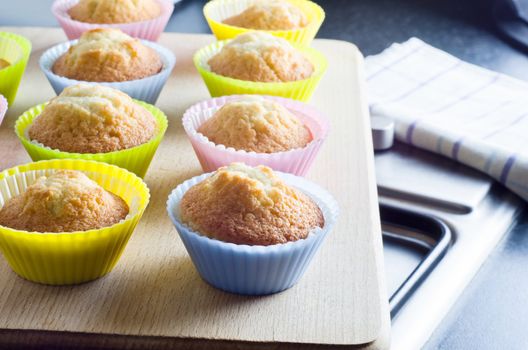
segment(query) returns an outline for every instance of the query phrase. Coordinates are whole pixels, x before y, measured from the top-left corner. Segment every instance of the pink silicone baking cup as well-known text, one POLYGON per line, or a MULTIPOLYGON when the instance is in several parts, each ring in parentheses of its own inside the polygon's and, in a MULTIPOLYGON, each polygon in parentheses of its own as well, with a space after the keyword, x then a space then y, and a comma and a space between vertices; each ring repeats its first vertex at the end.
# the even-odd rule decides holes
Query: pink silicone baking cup
POLYGON ((68 13, 69 9, 76 4, 79 0, 56 0, 52 6, 52 12, 60 24, 69 40, 78 39, 85 31, 101 27, 118 28, 129 35, 133 37, 144 39, 156 42, 163 31, 169 20, 174 8, 174 4, 169 0, 157 0, 161 7, 161 15, 151 20, 130 23, 110 24, 96 24, 80 22, 72 19, 68 13))
POLYGON ((6 99, 5 99, 3 95, 0 95, 0 126, 7 111, 8 105, 8 103, 6 99))
POLYGON ((272 100, 282 105, 299 118, 312 134, 313 140, 305 147, 282 152, 268 153, 262 153, 248 152, 215 144, 196 130, 221 107, 228 102, 235 101, 243 97, 252 95, 230 95, 203 101, 191 106, 184 114, 182 121, 184 129, 188 136, 204 171, 211 172, 222 166, 228 165, 234 162, 242 162, 252 166, 265 165, 275 170, 289 173, 303 177, 308 171, 324 141, 328 133, 329 124, 326 118, 314 108, 304 103, 286 98, 267 96, 261 97, 272 100))

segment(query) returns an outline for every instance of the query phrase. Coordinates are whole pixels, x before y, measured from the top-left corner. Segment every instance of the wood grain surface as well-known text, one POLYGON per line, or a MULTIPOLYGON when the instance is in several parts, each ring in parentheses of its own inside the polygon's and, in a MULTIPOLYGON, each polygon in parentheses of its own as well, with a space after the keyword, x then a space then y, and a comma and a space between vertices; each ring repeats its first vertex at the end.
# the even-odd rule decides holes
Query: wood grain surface
MULTIPOLYGON (((192 63, 192 54, 199 48, 213 41, 213 36, 165 33, 159 42, 177 54, 176 66, 157 104, 169 117, 169 128, 145 179, 152 193, 151 202, 114 271, 99 280, 78 286, 54 287, 35 284, 22 279, 12 272, 4 259, 0 261, 0 347, 32 346, 53 347, 53 341, 103 348, 158 348, 178 345, 190 348, 209 345, 215 348, 243 347, 254 348, 263 347, 280 348, 319 344, 314 349, 327 345, 360 345, 371 348, 387 348, 390 328, 387 298, 383 277, 382 246, 368 114, 363 88, 362 58, 355 46, 348 43, 328 40, 316 40, 314 46, 328 56, 329 68, 311 102, 326 114, 331 121, 330 135, 307 177, 329 190, 340 204, 341 214, 335 229, 331 232, 303 278, 296 286, 282 293, 264 297, 246 297, 224 293, 211 287, 201 280, 165 211, 166 198, 172 189, 187 178, 201 173, 201 169, 181 125, 181 118, 186 107, 210 96, 192 63)), ((15 102, 0 128, 0 170, 31 161, 13 132, 14 121, 23 111, 54 96, 53 90, 38 67, 38 59, 45 49, 67 39, 61 30, 38 28, 0 28, 24 35, 33 42, 33 53, 15 102)))

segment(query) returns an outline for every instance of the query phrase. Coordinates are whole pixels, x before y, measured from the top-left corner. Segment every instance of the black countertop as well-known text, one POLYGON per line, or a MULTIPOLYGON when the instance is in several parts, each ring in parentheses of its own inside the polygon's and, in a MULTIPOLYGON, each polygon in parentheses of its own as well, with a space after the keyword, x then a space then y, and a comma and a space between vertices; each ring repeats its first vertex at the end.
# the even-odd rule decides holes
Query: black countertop
MULTIPOLYGON (((345 40, 355 43, 365 55, 378 53, 394 42, 401 42, 415 36, 466 61, 528 81, 528 55, 510 46, 499 37, 491 20, 491 0, 316 0, 326 10, 326 19, 317 37, 345 40)), ((528 215, 524 215, 522 223, 506 236, 493 252, 430 339, 425 348, 430 349, 528 349, 528 272, 528 215)), ((0 25, 32 25, 55 26, 56 22, 49 12, 50 0, 21 0, 0 7, 0 25), (20 15, 22 7, 25 13, 20 15)), ((191 32, 210 32, 202 14, 203 0, 182 0, 177 6, 166 31, 191 32)))

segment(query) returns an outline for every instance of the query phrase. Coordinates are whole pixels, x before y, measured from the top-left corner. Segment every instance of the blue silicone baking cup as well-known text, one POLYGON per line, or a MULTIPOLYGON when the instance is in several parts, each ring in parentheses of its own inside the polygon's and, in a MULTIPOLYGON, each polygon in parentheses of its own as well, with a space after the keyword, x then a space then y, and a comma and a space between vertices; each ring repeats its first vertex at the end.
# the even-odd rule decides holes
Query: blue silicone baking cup
POLYGON ((52 47, 43 53, 39 61, 40 68, 44 73, 58 96, 66 87, 81 83, 96 84, 107 86, 120 90, 135 99, 141 100, 154 105, 171 73, 176 62, 175 55, 168 49, 158 44, 144 40, 140 40, 143 44, 155 50, 161 59, 163 64, 162 70, 157 74, 144 78, 135 80, 120 82, 88 82, 71 79, 57 75, 52 71, 53 63, 61 56, 73 45, 77 43, 77 40, 72 40, 52 47))
POLYGON ((264 295, 276 293, 287 289, 296 284, 303 275, 327 235, 335 224, 338 214, 338 205, 334 198, 325 190, 301 177, 286 173, 276 172, 286 183, 297 188, 312 198, 322 211, 325 221, 323 228, 317 228, 312 231, 307 238, 292 242, 267 246, 253 246, 228 243, 203 236, 193 231, 180 221, 180 201, 187 190, 213 173, 208 173, 189 179, 175 188, 169 196, 167 203, 168 215, 175 226, 191 258, 194 265, 203 279, 216 288, 232 293, 248 295, 264 295))

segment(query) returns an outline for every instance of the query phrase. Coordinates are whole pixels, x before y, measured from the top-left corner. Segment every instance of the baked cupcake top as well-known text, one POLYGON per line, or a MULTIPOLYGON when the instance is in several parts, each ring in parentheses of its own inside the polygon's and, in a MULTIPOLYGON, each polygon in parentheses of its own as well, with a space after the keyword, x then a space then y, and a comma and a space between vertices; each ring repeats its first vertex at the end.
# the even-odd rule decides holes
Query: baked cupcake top
POLYGON ((180 212, 182 222, 198 233, 211 238, 236 244, 259 245, 272 245, 306 238, 314 228, 323 226, 324 218, 320 208, 304 193, 287 185, 279 178, 273 172, 270 168, 263 166, 253 168, 241 163, 234 163, 228 166, 220 168, 212 175, 189 189, 184 195, 180 204, 180 212))
POLYGON ((77 43, 69 48, 67 52, 57 59, 52 68, 55 74, 72 79, 93 82, 119 82, 140 79, 159 73, 164 66, 157 52, 151 48, 144 45, 137 39, 131 37, 118 29, 106 28, 98 28, 83 33, 77 43))
POLYGON ((240 35, 228 43, 215 55, 209 59, 208 63, 212 72, 228 77, 242 80, 258 82, 284 82, 295 81, 305 79, 311 76, 314 70, 313 64, 300 52, 284 39, 276 37, 268 33, 262 32, 249 32, 240 35))
POLYGON ((212 142, 239 150, 251 151, 259 153, 269 153, 285 151, 306 146, 312 139, 310 132, 299 119, 279 103, 257 96, 252 97, 248 96, 239 100, 227 103, 223 106, 209 119, 202 124, 198 130, 212 142))
POLYGON ((113 88, 97 85, 81 84, 67 87, 60 95, 52 99, 30 126, 28 132, 29 138, 48 147, 66 152, 85 153, 103 153, 127 149, 148 142, 155 134, 157 127, 156 121, 152 114, 143 107, 136 103, 126 94, 113 88))
POLYGON ((284 0, 272 0, 259 2, 249 7, 239 14, 225 19, 223 23, 234 26, 251 29, 264 30, 291 30, 304 27, 308 24, 308 20, 304 14, 300 9, 289 2, 284 0))
POLYGON ((67 11, 73 20, 87 23, 104 24, 128 23, 149 20, 158 17, 161 12, 161 8, 158 2, 154 0, 81 0, 67 11))
POLYGON ((10 63, 8 61, 1 58, 0 59, 0 70, 6 68, 10 66, 10 63))
POLYGON ((130 210, 124 200, 104 189, 81 172, 72 170, 58 170, 51 175, 38 178, 35 183, 27 187, 26 191, 9 199, 0 210, 0 225, 19 230, 42 232, 66 232, 83 231, 105 227, 113 225, 124 219, 130 210))

